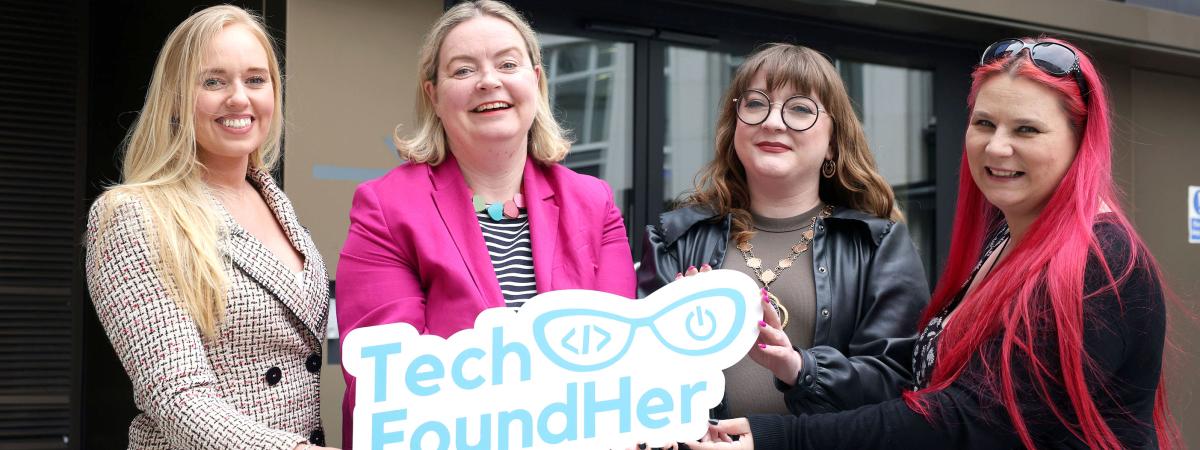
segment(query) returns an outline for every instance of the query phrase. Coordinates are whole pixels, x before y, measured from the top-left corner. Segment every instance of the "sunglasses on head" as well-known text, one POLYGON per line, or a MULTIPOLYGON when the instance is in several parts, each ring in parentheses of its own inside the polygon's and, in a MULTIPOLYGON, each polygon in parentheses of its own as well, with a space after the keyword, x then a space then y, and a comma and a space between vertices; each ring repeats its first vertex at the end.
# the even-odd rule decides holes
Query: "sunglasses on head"
POLYGON ((980 65, 985 65, 995 60, 1017 56, 1024 50, 1028 49, 1027 54, 1036 67, 1048 74, 1060 77, 1072 75, 1077 83, 1085 106, 1089 104, 1089 90, 1079 65, 1079 58, 1071 48, 1055 42, 1029 42, 1019 39, 1006 39, 994 43, 987 47, 980 59, 980 65))

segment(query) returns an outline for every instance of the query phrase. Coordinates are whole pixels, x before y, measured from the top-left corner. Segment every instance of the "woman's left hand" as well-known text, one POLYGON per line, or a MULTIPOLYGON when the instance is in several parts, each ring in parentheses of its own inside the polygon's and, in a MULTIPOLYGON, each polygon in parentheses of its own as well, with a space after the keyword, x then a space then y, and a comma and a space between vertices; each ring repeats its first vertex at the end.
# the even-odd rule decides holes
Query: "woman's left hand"
POLYGON ((803 360, 798 352, 794 349, 786 333, 781 329, 780 320, 774 308, 770 306, 765 289, 762 294, 764 303, 763 312, 763 320, 759 322, 760 330, 758 341, 749 353, 750 358, 756 363, 772 372, 776 378, 790 386, 795 384, 798 375, 803 365, 803 360))
POLYGON ((730 450, 734 449, 745 450, 752 450, 754 446, 748 420, 743 418, 719 421, 716 425, 710 425, 707 433, 700 443, 687 443, 688 448, 696 450, 730 450), (730 436, 738 436, 738 440, 734 441, 730 436))

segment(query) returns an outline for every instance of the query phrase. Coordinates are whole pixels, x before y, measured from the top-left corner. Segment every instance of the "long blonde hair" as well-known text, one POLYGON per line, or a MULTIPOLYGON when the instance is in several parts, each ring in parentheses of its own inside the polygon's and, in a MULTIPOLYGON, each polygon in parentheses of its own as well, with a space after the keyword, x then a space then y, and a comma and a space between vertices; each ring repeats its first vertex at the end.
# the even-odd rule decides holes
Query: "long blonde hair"
POLYGON ((510 6, 502 2, 491 0, 477 0, 462 2, 446 11, 434 24, 428 33, 420 51, 417 82, 417 127, 415 132, 407 138, 399 136, 399 126, 393 136, 400 157, 408 161, 436 165, 444 161, 447 150, 447 141, 442 122, 435 112, 433 103, 422 87, 425 81, 437 84, 438 57, 445 38, 453 28, 473 18, 489 16, 501 19, 512 25, 523 38, 533 67, 539 68, 542 74, 538 81, 539 101, 533 123, 529 132, 529 154, 537 161, 544 164, 556 163, 565 158, 570 148, 571 142, 566 132, 554 118, 549 102, 548 85, 542 65, 542 51, 535 34, 529 24, 510 6))
MULTIPOLYGON (((249 158, 250 168, 270 170, 277 163, 282 123, 282 87, 279 66, 273 43, 259 18, 236 6, 220 5, 202 10, 189 17, 171 32, 157 58, 143 109, 123 143, 122 183, 112 187, 98 201, 116 205, 136 197, 150 217, 146 225, 157 237, 159 262, 164 284, 177 301, 189 313, 204 337, 215 337, 223 319, 226 305, 225 293, 228 283, 219 246, 222 234, 221 220, 206 191, 202 176, 204 168, 197 158, 195 103, 200 71, 208 45, 226 26, 244 24, 259 40, 266 52, 276 108, 266 140, 249 158)), ((98 234, 109 228, 108 220, 101 219, 98 234)))
POLYGON ((799 92, 812 93, 821 99, 833 120, 831 150, 836 166, 834 177, 819 179, 819 197, 826 203, 860 210, 882 218, 900 221, 903 217, 896 207, 892 189, 877 171, 861 125, 854 111, 848 94, 836 69, 822 54, 803 46, 781 43, 765 45, 747 58, 737 71, 723 97, 716 133, 715 156, 697 176, 695 190, 683 200, 684 204, 705 206, 719 216, 732 215, 731 237, 740 242, 753 236, 753 222, 750 212, 750 198, 745 169, 732 146, 737 120, 734 99, 747 89, 755 75, 764 73, 768 89, 773 90, 782 86, 792 86, 799 92))

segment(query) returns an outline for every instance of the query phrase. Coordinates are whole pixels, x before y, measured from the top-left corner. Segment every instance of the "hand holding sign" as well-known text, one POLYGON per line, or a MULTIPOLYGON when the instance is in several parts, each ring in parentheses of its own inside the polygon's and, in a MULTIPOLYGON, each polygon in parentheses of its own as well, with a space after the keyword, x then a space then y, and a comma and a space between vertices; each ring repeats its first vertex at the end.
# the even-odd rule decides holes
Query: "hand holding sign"
POLYGON ((374 449, 395 448, 614 448, 638 440, 654 442, 693 441, 706 433, 708 409, 718 405, 724 391, 723 369, 739 361, 758 337, 762 305, 757 287, 747 275, 721 269, 669 284, 643 301, 634 301, 598 291, 569 290, 544 293, 527 302, 519 313, 505 309, 487 310, 476 319, 475 327, 446 338, 420 335, 407 323, 357 329, 347 337, 343 346, 345 369, 358 378, 354 428, 355 446, 374 449))
MULTIPOLYGON (((771 371, 776 378, 790 386, 795 384, 799 373, 803 365, 803 360, 800 355, 793 347, 788 337, 781 327, 779 317, 774 308, 763 308, 763 321, 759 323, 760 331, 758 342, 750 351, 749 356, 754 362, 771 371)), ((764 289, 762 295, 762 301, 766 304, 770 304, 764 289)))

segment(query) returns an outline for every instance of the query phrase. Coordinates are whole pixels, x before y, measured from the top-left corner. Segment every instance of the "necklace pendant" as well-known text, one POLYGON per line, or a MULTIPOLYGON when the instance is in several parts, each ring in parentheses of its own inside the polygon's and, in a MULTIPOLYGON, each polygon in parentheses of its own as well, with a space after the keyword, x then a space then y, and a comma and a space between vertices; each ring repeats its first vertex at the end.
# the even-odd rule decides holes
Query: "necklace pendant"
POLYGON ((778 267, 781 269, 785 269, 791 267, 793 262, 789 259, 781 259, 778 263, 778 267))
POLYGON ((812 240, 814 236, 814 232, 811 226, 809 229, 804 231, 802 235, 802 237, 806 240, 810 241, 812 240))
POLYGON ((765 270, 759 275, 759 279, 765 284, 769 284, 776 279, 776 274, 771 270, 765 270))
POLYGON ((519 213, 518 206, 513 201, 509 201, 503 203, 503 214, 505 218, 514 219, 519 217, 519 213))
POLYGON ((487 212, 490 218, 494 221, 501 221, 503 218, 503 203, 494 203, 487 206, 487 212))
POLYGON ((746 259, 746 263, 748 267, 756 269, 761 268, 762 262, 760 258, 754 257, 746 259))
POLYGON ((809 244, 806 242, 801 242, 796 244, 792 247, 792 251, 797 254, 802 253, 808 250, 809 244))
POLYGON ((748 252, 752 250, 753 246, 751 245, 749 241, 745 241, 738 244, 737 247, 740 251, 744 252, 748 252))

